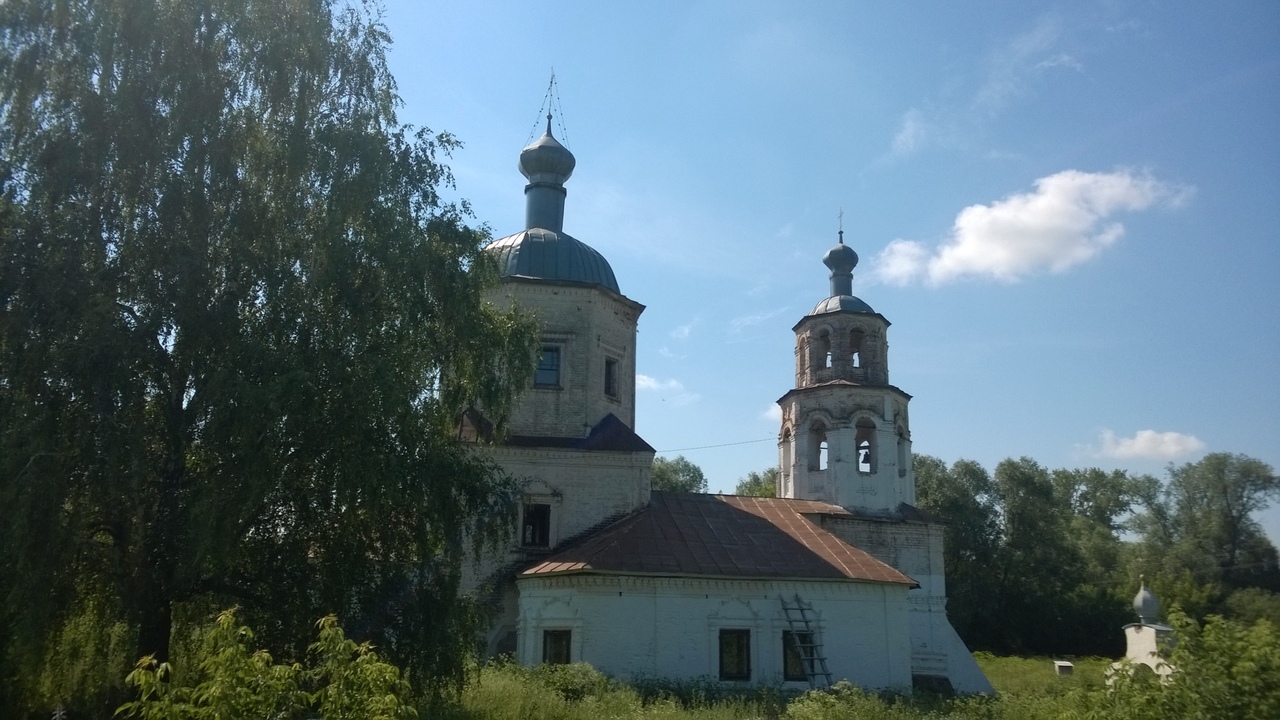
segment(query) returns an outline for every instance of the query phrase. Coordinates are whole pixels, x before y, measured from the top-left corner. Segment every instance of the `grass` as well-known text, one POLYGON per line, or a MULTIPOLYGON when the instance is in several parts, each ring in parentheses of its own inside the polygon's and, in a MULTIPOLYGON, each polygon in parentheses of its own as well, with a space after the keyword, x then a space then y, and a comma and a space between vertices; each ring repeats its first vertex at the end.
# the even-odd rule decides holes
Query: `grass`
POLYGON ((907 695, 866 693, 847 683, 841 683, 831 692, 789 697, 766 685, 745 693, 725 694, 716 683, 694 681, 685 683, 641 681, 631 685, 612 680, 585 664, 528 668, 507 664, 492 664, 479 668, 452 710, 449 720, 537 720, 543 718, 574 720, 609 720, 615 718, 663 718, 691 720, 736 720, 742 718, 785 718, 789 720, 914 720, 949 718, 993 720, 1059 716, 1070 692, 1102 688, 1109 660, 1100 658, 1074 659, 1074 675, 1057 677, 1051 659, 1007 657, 978 653, 975 657, 999 693, 998 697, 954 697, 923 694, 907 695))
POLYGON ((1056 676, 1052 658, 1037 657, 1033 658, 996 656, 986 652, 978 652, 973 655, 998 694, 1030 695, 1034 694, 1057 695, 1072 689, 1099 689, 1105 686, 1105 671, 1114 662, 1106 658, 1091 657, 1083 658, 1066 658, 1074 664, 1074 673, 1068 676, 1056 676))

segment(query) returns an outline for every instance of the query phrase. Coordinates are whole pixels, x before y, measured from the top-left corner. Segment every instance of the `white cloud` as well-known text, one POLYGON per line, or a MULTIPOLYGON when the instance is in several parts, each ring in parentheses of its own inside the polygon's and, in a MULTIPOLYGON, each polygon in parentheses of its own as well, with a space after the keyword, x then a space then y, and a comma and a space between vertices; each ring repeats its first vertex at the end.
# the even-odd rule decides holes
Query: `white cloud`
POLYGON ((1026 84, 1037 71, 1053 66, 1043 66, 1040 58, 1051 52, 1058 43, 1061 35, 1059 23, 1051 18, 1042 18, 1035 27, 1015 37, 991 57, 986 78, 972 100, 972 106, 975 111, 988 116, 995 115, 1005 108, 1011 99, 1021 94, 1026 84))
POLYGON ((658 348, 658 353, 662 356, 669 359, 682 359, 686 356, 674 354, 670 349, 665 346, 658 348))
POLYGON ((904 113, 899 129, 892 142, 892 149, 895 154, 908 154, 920 148, 926 141, 928 129, 923 113, 917 109, 913 108, 904 113))
POLYGON ((949 79, 944 85, 946 91, 922 103, 924 110, 914 107, 905 112, 891 141, 889 158, 896 158, 916 152, 927 146, 973 150, 973 145, 986 135, 985 128, 1017 101, 1031 92, 1050 76, 1064 69, 1083 71, 1083 64, 1076 56, 1061 49, 1066 43, 1061 22, 1050 14, 1041 18, 1027 30, 992 48, 983 67, 973 74, 981 79, 970 85, 966 80, 971 74, 949 79))
POLYGON ((781 422, 782 415, 780 406, 775 403, 769 406, 760 414, 760 418, 766 420, 774 422, 781 422))
POLYGON ((678 326, 671 331, 670 336, 675 339, 680 340, 686 339, 690 336, 694 323, 691 322, 678 326))
POLYGON ((958 214, 948 238, 934 250, 915 240, 894 240, 877 256, 872 275, 884 283, 902 285, 924 280, 933 286, 968 277, 1012 282, 1043 271, 1061 273, 1090 259, 1124 235, 1124 225, 1109 219, 1119 212, 1144 210, 1156 204, 1177 205, 1189 195, 1191 189, 1172 186, 1150 176, 1121 169, 1110 173, 1088 173, 1070 169, 1036 180, 1034 191, 1010 196, 987 205, 977 204, 965 208, 958 214))
POLYGON ((731 334, 737 334, 750 327, 761 323, 778 315, 787 309, 783 307, 768 312, 745 316, 741 316, 731 319, 729 323, 729 329, 731 334))
POLYGON ((636 386, 637 390, 646 391, 665 391, 684 392, 683 384, 674 379, 664 380, 659 380, 650 376, 638 373, 636 376, 636 386))
POLYGON ((1065 67, 1079 71, 1083 71, 1083 65, 1074 57, 1066 53, 1062 53, 1038 62, 1035 67, 1038 70, 1060 67, 1065 67))
POLYGON ((1100 435, 1100 455, 1115 459, 1144 459, 1169 460, 1203 451, 1207 447, 1205 443, 1192 435, 1175 432, 1159 432, 1152 430, 1140 430, 1131 437, 1118 437, 1112 430, 1104 429, 1100 435))
POLYGON ((699 400, 701 395, 687 391, 681 382, 675 379, 662 380, 642 374, 636 373, 636 387, 638 391, 644 391, 653 392, 661 395, 660 401, 676 407, 688 405, 699 400))

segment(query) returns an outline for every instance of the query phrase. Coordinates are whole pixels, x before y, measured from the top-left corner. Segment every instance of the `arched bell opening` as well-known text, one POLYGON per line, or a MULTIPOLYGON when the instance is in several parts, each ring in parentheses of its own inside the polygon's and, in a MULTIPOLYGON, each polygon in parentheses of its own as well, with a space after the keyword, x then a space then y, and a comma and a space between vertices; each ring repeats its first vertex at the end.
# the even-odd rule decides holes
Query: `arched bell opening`
POLYGON ((826 425, 820 422, 816 422, 810 427, 809 438, 808 468, 812 471, 823 471, 827 469, 829 461, 829 450, 826 425))
POLYGON ((858 472, 862 474, 872 474, 876 471, 877 459, 877 449, 875 445, 875 432, 876 428, 874 422, 868 418, 860 418, 856 424, 855 445, 857 449, 858 472))

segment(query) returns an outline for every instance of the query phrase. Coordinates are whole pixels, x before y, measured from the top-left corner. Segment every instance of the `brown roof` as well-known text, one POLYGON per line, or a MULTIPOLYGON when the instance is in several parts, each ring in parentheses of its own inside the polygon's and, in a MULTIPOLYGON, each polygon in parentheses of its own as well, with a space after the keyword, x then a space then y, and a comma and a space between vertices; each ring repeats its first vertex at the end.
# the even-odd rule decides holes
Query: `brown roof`
POLYGON ((817 526, 803 514, 850 514, 838 506, 814 501, 653 491, 649 507, 548 558, 524 572, 523 576, 566 572, 853 580, 917 585, 913 579, 817 526))

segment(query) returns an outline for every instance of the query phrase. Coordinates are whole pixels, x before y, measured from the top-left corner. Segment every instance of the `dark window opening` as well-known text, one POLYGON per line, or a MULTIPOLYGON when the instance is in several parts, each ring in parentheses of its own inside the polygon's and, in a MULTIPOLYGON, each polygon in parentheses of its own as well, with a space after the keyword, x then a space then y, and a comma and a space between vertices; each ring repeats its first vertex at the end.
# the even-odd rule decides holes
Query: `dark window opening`
POLYGON ((548 664, 569 664, 571 660, 571 630, 545 630, 543 634, 543 651, 542 662, 548 664))
POLYGON ((549 346, 541 348, 534 380, 535 386, 558 387, 560 383, 560 347, 549 346))
POLYGON ((720 629, 719 634, 719 676, 721 680, 750 680, 751 676, 750 657, 750 630, 742 629, 720 629))
POLYGON ((604 387, 604 391, 607 396, 614 397, 618 397, 618 375, 617 371, 618 361, 613 359, 606 359, 605 364, 604 387))
POLYGON ((811 364, 814 369, 828 368, 831 367, 831 344, 830 333, 824 329, 813 339, 811 349, 811 364))
POLYGON ((861 360, 860 355, 864 336, 862 331, 858 330, 853 330, 850 334, 850 347, 852 367, 857 368, 861 367, 861 360))
POLYGON ((550 532, 550 504, 524 504, 523 509, 521 536, 522 545, 530 547, 548 547, 550 532))
POLYGON ((809 678, 806 669, 806 658, 813 658, 813 637, 811 633, 801 632, 783 631, 782 637, 783 643, 783 679, 787 681, 805 681, 809 678))

